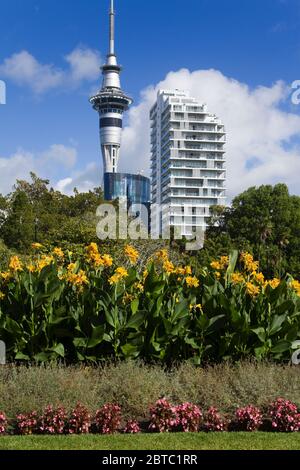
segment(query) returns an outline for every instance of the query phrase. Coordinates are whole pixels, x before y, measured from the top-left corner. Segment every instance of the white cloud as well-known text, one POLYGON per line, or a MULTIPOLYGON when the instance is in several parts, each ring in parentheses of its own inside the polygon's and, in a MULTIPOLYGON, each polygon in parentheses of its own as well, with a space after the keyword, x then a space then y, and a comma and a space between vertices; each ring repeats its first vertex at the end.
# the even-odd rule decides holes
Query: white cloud
POLYGON ((57 69, 52 65, 44 65, 39 63, 29 52, 25 50, 14 54, 5 60, 0 66, 0 72, 3 77, 10 79, 19 85, 25 85, 30 87, 38 94, 39 94, 61 85, 65 76, 62 70, 57 69))
POLYGON ((78 47, 65 57, 70 66, 70 70, 71 80, 75 82, 80 82, 84 80, 90 81, 95 80, 99 78, 100 56, 97 51, 82 47, 78 47))
POLYGON ((41 160, 44 166, 58 166, 63 167, 67 169, 73 168, 76 162, 77 158, 77 150, 73 147, 68 147, 61 144, 52 144, 50 148, 41 154, 41 160))
POLYGON ((87 192, 94 188, 99 187, 102 179, 102 175, 100 169, 100 163, 91 162, 82 170, 72 172, 74 173, 69 177, 63 178, 56 183, 56 189, 66 194, 72 194, 75 187, 79 192, 87 192))
POLYGON ((70 168, 75 165, 77 158, 77 152, 76 148, 65 146, 61 144, 54 144, 44 151, 36 153, 26 151, 22 149, 18 149, 14 154, 7 158, 0 157, 0 186, 2 195, 10 192, 17 179, 28 179, 29 175, 31 171, 35 172, 37 175, 48 179, 55 180, 57 173, 62 174, 63 172, 70 171, 70 168))
POLYGON ((83 81, 93 81, 99 77, 99 68, 101 61, 99 52, 82 46, 78 46, 68 55, 64 59, 68 65, 63 69, 57 67, 52 64, 41 64, 35 57, 25 50, 14 54, 5 60, 0 66, 0 73, 3 78, 9 79, 18 85, 23 86, 28 86, 35 94, 40 95, 52 89, 63 87, 79 87, 83 81))
POLYGON ((150 154, 149 131, 149 111, 155 100, 158 89, 181 89, 190 91, 190 95, 207 104, 210 112, 215 114, 223 120, 227 131, 227 162, 228 176, 227 185, 229 198, 252 185, 271 184, 278 182, 283 182, 289 185, 291 191, 296 194, 300 194, 298 179, 300 168, 300 143, 291 145, 291 141, 297 139, 300 134, 300 116, 291 112, 284 111, 281 106, 288 98, 289 89, 284 83, 279 81, 269 87, 260 86, 252 89, 245 84, 224 76, 221 72, 214 70, 202 70, 191 72, 185 68, 176 72, 170 72, 163 81, 155 86, 151 86, 142 92, 140 103, 129 111, 129 125, 124 129, 123 138, 123 146, 121 154, 121 168, 134 172, 149 169, 150 154))

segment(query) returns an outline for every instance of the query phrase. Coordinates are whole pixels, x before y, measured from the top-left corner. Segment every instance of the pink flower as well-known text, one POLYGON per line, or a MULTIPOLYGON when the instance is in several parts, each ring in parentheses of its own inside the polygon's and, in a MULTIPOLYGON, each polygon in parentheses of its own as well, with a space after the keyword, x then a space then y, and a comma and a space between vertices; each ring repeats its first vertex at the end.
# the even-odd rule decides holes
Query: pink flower
POLYGON ((205 417, 205 419, 204 430, 209 431, 216 432, 220 432, 225 430, 226 424, 225 419, 221 417, 221 416, 216 408, 212 407, 210 407, 205 417))
POLYGON ((94 420, 95 426, 98 432, 105 434, 112 434, 116 432, 120 426, 121 420, 121 407, 118 405, 109 403, 104 405, 101 409, 97 410, 94 420))
POLYGON ((151 421, 149 427, 150 430, 160 432, 168 432, 172 430, 178 423, 178 418, 176 410, 176 407, 174 407, 164 398, 157 401, 155 405, 150 409, 151 421))
POLYGON ((281 398, 277 398, 271 405, 269 409, 269 413, 271 417, 273 430, 274 429, 280 432, 294 432, 300 430, 300 414, 296 404, 288 400, 281 398))
POLYGON ((67 422, 67 415, 65 410, 62 406, 55 409, 50 405, 45 408, 45 409, 43 414, 40 419, 40 424, 39 429, 41 433, 48 434, 63 434, 65 430, 66 420, 67 422))
POLYGON ((259 408, 256 407, 252 405, 242 408, 236 409, 236 419, 238 427, 242 430, 249 431, 254 431, 258 429, 261 425, 262 423, 262 414, 259 408))
POLYGON ((0 435, 5 433, 7 429, 7 419, 5 413, 0 411, 0 435))
POLYGON ((139 425, 137 421, 133 420, 129 420, 126 424, 125 428, 124 429, 124 433, 131 434, 133 434, 141 432, 140 426, 139 425))
POLYGON ((16 416, 17 423, 16 421, 17 432, 22 435, 29 435, 33 434, 36 430, 37 426, 37 420, 38 416, 36 411, 32 411, 31 413, 24 414, 20 414, 16 416))
POLYGON ((89 432, 90 428, 90 415, 86 407, 79 403, 78 403, 74 409, 73 410, 70 417, 68 425, 68 433, 71 434, 85 434, 89 432))
POLYGON ((200 422, 202 418, 202 413, 198 406, 188 402, 177 406, 175 411, 177 416, 176 422, 176 426, 180 426, 184 432, 196 432, 199 430, 200 422))

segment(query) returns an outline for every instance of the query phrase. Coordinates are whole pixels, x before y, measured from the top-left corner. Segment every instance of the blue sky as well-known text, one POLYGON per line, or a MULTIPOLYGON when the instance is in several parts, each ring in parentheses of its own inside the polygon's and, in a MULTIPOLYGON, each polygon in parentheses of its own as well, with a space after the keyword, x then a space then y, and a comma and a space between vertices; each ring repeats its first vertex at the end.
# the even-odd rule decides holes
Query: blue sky
MULTIPOLYGON (((159 82, 178 84, 179 89, 182 83, 208 102, 211 111, 219 113, 230 131, 228 156, 229 192, 233 194, 250 184, 283 181, 289 184, 293 192, 297 192, 297 183, 290 174, 283 174, 278 161, 271 161, 268 152, 274 152, 282 159, 287 156, 289 164, 298 164, 300 121, 299 107, 291 104, 289 90, 291 83, 300 77, 300 0, 115 0, 117 15, 117 31, 116 48, 119 61, 124 67, 122 86, 134 99, 136 106, 128 117, 128 127, 124 142, 123 167, 133 171, 146 170, 149 153, 147 146, 148 122, 143 115, 153 97, 159 82), (268 140, 261 135, 259 141, 255 142, 255 134, 263 132, 255 129, 255 118, 250 116, 250 112, 265 113, 266 126, 274 121, 273 130, 267 132, 268 140), (224 102, 225 94, 231 94, 233 109, 248 108, 248 114, 240 117, 240 126, 228 116, 228 99, 224 102), (243 145, 250 145, 238 175, 235 170, 239 152, 243 145), (253 123, 252 136, 236 144, 246 127, 253 123), (257 177, 257 165, 251 167, 251 159, 264 169, 268 165, 264 180, 257 177), (142 123, 144 139, 137 144, 131 142, 142 123), (215 97, 212 89, 207 91, 208 100, 200 91, 206 89, 206 83, 215 81, 215 97), (188 70, 188 78, 179 72, 183 68, 188 70), (165 79, 171 71, 175 72, 175 78, 165 79), (211 76, 199 72, 214 69, 211 76), (235 185, 236 178, 241 178, 244 183, 235 185)), ((59 187, 68 190, 75 184, 85 189, 101 182, 101 160, 98 135, 98 119, 88 102, 89 94, 102 83, 95 69, 96 60, 104 61, 107 50, 108 18, 108 0, 0 0, 0 78, 7 83, 7 105, 0 107, 0 171, 0 192, 6 192, 15 177, 22 177, 30 167, 44 176, 49 175, 53 184, 62 181, 59 187), (41 88, 38 84, 44 80, 46 85, 41 88)))

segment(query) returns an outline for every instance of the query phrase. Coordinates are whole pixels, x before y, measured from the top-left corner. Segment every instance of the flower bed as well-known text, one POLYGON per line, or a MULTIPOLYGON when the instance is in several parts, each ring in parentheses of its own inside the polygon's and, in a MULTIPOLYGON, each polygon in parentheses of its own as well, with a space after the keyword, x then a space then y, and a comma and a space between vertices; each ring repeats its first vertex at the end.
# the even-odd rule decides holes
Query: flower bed
POLYGON ((189 359, 198 365, 205 361, 218 362, 225 356, 237 360, 244 357, 269 358, 276 360, 289 360, 299 345, 300 318, 298 314, 300 307, 300 283, 288 276, 284 279, 267 280, 259 270, 259 265, 250 254, 233 252, 230 256, 223 256, 208 267, 200 267, 196 272, 189 266, 175 266, 169 258, 167 250, 161 250, 149 259, 142 272, 138 264, 139 254, 133 246, 126 246, 124 254, 127 260, 124 266, 117 266, 109 254, 100 252, 97 244, 93 243, 86 248, 84 255, 76 255, 56 247, 50 252, 38 244, 34 244, 36 254, 26 264, 16 256, 12 257, 7 268, 0 272, 0 338, 5 340, 8 359, 14 361, 34 361, 43 362, 62 358, 68 363, 82 361, 98 361, 104 358, 137 359, 169 363, 189 359))
MULTIPOLYGON (((263 420, 271 422, 270 430, 280 432, 296 432, 300 430, 300 412, 296 405, 290 401, 279 398, 263 411, 251 405, 242 408, 238 408, 233 416, 222 416, 215 407, 210 407, 204 415, 197 405, 190 403, 185 403, 175 406, 164 398, 159 400, 149 410, 150 422, 148 426, 148 432, 156 432, 160 433, 171 432, 198 432, 202 431, 211 432, 230 430, 251 432, 263 429, 263 420)), ((34 434, 49 434, 53 435, 64 434, 86 434, 90 433, 107 434, 113 434, 117 432, 122 432, 128 434, 140 433, 145 423, 139 423, 135 420, 128 420, 124 426, 121 425, 122 421, 121 407, 117 404, 106 404, 93 415, 79 402, 76 406, 68 416, 63 406, 55 409, 52 405, 47 406, 42 415, 38 416, 36 410, 30 413, 17 415, 15 419, 8 419, 4 413, 0 411, 0 435, 11 434, 29 435, 34 434)))

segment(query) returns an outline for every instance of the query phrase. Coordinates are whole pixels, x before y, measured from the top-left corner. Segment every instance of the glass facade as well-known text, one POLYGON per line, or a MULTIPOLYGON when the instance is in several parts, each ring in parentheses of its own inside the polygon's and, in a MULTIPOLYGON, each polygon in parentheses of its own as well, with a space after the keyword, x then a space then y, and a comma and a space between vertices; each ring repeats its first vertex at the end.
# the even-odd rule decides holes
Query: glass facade
POLYGON ((129 205, 136 204, 146 204, 150 202, 150 179, 141 175, 132 174, 124 173, 104 173, 104 188, 105 200, 109 201, 114 200, 118 198, 127 199, 129 205))

